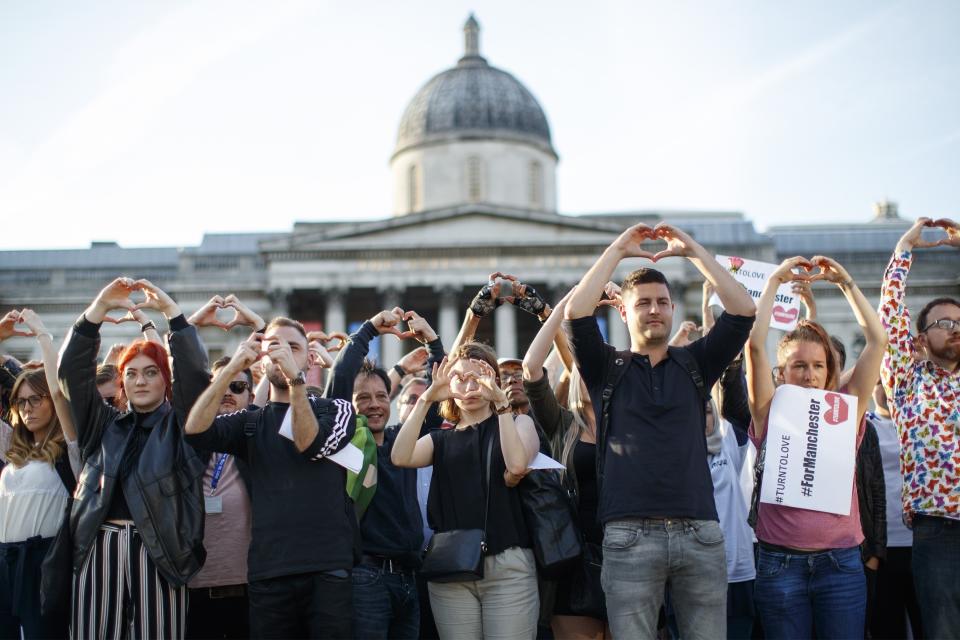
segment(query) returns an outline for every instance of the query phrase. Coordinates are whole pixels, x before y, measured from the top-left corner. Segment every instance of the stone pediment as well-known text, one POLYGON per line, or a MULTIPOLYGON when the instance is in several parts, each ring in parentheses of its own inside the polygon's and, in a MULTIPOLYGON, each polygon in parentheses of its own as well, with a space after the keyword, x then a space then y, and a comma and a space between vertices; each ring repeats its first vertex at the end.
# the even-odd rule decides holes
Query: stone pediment
POLYGON ((471 206, 406 215, 383 220, 335 225, 326 225, 314 232, 302 231, 261 243, 261 250, 270 254, 364 250, 377 250, 483 247, 514 245, 543 246, 606 245, 623 230, 621 226, 604 221, 588 220, 552 213, 518 211, 493 207, 471 206))

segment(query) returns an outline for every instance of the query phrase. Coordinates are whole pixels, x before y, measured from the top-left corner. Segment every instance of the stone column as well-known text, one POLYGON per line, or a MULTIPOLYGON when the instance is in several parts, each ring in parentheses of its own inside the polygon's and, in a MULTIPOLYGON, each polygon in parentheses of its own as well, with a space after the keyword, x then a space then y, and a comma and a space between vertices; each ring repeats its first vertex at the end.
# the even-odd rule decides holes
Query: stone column
MULTIPOLYGON (((402 357, 402 346, 400 341, 396 336, 385 334, 380 337, 380 366, 384 368, 392 367, 402 357)), ((399 290, 391 288, 383 291, 382 303, 381 308, 387 310, 400 306, 402 298, 399 290)))
POLYGON ((438 294, 439 302, 438 325, 435 329, 446 348, 450 347, 459 331, 460 315, 460 311, 457 307, 458 303, 458 291, 451 287, 443 287, 438 294))
POLYGON ((517 349, 516 316, 516 308, 511 304, 503 304, 500 308, 496 310, 494 315, 495 325, 495 347, 498 358, 518 358, 517 349))
POLYGON ((607 318, 608 338, 609 344, 620 350, 627 350, 630 346, 630 340, 628 331, 626 325, 622 319, 618 308, 610 305, 607 309, 607 318))
POLYGON ((342 290, 330 290, 325 293, 326 309, 323 328, 326 333, 336 331, 347 332, 346 319, 346 292, 342 290))

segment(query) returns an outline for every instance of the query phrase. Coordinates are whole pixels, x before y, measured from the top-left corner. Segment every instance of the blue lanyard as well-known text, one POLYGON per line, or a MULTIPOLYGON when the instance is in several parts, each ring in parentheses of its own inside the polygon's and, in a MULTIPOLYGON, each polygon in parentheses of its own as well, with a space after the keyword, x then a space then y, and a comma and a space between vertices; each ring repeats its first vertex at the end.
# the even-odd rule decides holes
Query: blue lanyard
POLYGON ((229 454, 221 454, 218 459, 212 475, 210 484, 211 492, 211 496, 217 487, 223 471, 224 466, 229 454))

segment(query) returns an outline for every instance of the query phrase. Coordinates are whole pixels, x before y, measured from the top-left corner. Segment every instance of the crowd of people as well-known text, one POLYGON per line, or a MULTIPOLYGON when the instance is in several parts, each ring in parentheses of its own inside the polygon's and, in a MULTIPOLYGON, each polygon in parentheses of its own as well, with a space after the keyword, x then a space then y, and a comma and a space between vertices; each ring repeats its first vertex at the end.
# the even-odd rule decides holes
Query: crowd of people
POLYGON ((59 351, 41 318, 30 309, 10 310, 0 321, 0 338, 35 336, 43 359, 25 364, 3 356, 0 436, 0 635, 4 638, 684 638, 960 638, 960 299, 936 298, 920 309, 913 328, 905 302, 908 272, 918 250, 934 246, 960 247, 960 225, 922 217, 899 241, 883 277, 880 305, 874 309, 845 268, 829 256, 791 257, 774 270, 757 302, 693 237, 669 224, 631 226, 610 245, 575 287, 553 305, 514 275, 494 273, 470 303, 458 336, 440 336, 416 310, 396 308, 379 311, 352 334, 309 332, 294 318, 263 319, 234 295, 216 296, 188 318, 169 295, 148 280, 119 277, 105 286, 74 324, 59 351), (843 514, 788 506, 760 499, 774 399, 791 387, 833 391, 856 399, 850 442, 856 469, 848 485, 832 487, 850 508, 843 514), (621 260, 687 258, 704 277, 702 319, 673 328, 671 286, 662 272, 647 266, 610 282, 621 260), (481 322, 506 303, 538 317, 542 326, 522 359, 504 358, 473 336, 481 322), (863 334, 864 346, 854 363, 816 317, 815 280, 839 288, 863 334), (769 327, 778 289, 787 283, 804 300, 807 315, 768 352, 769 327), (209 364, 199 327, 250 329, 233 355, 209 364), (595 311, 616 306, 631 340, 624 352, 606 344, 595 311), (100 326, 122 319, 139 322, 143 339, 103 349, 100 326), (418 340, 420 345, 394 364, 369 359, 371 340, 418 340), (223 308, 236 310, 230 324, 216 319, 223 308), (723 306, 718 316, 708 301, 716 294, 723 306), (306 382, 318 368, 323 388, 306 382), (393 401, 400 419, 389 424, 393 401))

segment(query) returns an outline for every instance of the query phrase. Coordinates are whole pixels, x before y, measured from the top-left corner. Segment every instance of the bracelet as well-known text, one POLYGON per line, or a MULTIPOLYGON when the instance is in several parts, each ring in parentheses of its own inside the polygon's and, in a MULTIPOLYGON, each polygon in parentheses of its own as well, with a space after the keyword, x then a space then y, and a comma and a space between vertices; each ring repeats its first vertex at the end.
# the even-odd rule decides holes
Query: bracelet
POLYGON ((156 329, 156 327, 153 321, 149 321, 146 323, 141 325, 141 332, 145 332, 151 329, 157 330, 156 329))
POLYGON ((401 379, 407 375, 407 373, 398 363, 394 365, 393 366, 393 370, 399 375, 401 379))
POLYGON ((512 406, 508 403, 503 407, 496 407, 496 411, 498 415, 502 415, 512 411, 512 406))
POLYGON ((267 328, 268 325, 264 325, 261 328, 256 330, 255 333, 261 333, 261 334, 266 332, 267 328))

